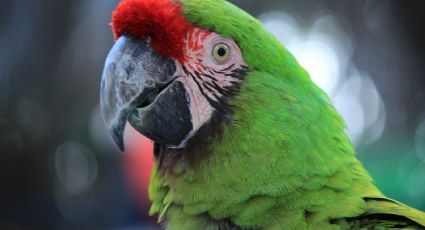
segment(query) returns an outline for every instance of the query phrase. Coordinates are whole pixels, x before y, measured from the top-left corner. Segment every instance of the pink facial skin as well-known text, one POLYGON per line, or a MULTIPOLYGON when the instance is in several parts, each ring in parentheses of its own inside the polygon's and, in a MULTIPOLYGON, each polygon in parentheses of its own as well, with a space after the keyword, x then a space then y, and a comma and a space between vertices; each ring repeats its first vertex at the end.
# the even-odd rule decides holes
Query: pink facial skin
POLYGON ((216 108, 210 103, 212 101, 219 103, 221 98, 225 96, 217 88, 227 89, 236 84, 242 80, 231 75, 234 71, 246 66, 245 62, 242 57, 240 48, 233 40, 223 37, 218 34, 203 29, 195 28, 186 35, 185 46, 185 62, 183 63, 176 61, 178 81, 182 82, 188 94, 190 103, 189 107, 191 112, 192 118, 193 129, 180 146, 175 146, 175 148, 180 148, 185 146, 187 140, 195 134, 197 130, 210 120, 216 108), (215 59, 213 55, 213 50, 216 45, 224 42, 230 49, 230 54, 226 61, 220 62, 215 59))

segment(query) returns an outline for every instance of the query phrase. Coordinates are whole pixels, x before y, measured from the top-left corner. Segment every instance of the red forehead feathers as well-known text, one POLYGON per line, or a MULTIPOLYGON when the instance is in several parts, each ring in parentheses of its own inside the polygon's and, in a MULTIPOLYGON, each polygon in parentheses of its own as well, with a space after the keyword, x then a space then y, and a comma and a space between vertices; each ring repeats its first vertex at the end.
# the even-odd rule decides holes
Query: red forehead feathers
POLYGON ((187 31, 193 27, 184 17, 182 14, 182 7, 179 2, 172 0, 123 0, 118 5, 112 16, 112 25, 114 34, 116 39, 123 35, 129 34, 139 39, 150 38, 150 45, 161 55, 183 60, 184 58, 184 39, 187 31))

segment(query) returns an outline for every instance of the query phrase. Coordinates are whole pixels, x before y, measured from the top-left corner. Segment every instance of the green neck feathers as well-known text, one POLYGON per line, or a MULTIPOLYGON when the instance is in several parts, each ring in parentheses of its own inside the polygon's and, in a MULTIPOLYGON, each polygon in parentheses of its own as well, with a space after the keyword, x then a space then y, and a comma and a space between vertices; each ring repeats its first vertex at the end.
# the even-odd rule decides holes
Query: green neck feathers
MULTIPOLYGON (((155 170, 151 183, 150 196, 154 203, 150 211, 168 219, 171 229, 199 229, 215 221, 225 220, 243 228, 279 228, 281 223, 285 223, 286 228, 308 226, 344 217, 351 217, 365 211, 366 203, 362 198, 371 196, 376 197, 382 196, 374 186, 369 176, 354 155, 355 151, 344 131, 344 122, 331 105, 328 98, 310 79, 307 73, 274 37, 264 30, 258 21, 232 5, 223 1, 187 0, 183 1, 186 17, 198 26, 210 29, 237 41, 241 48, 245 60, 254 71, 248 74, 239 94, 232 103, 238 108, 234 115, 234 124, 225 127, 221 135, 210 140, 208 148, 211 152, 194 164, 178 163, 170 174, 155 170)), ((195 153, 202 155, 202 151, 195 153)))

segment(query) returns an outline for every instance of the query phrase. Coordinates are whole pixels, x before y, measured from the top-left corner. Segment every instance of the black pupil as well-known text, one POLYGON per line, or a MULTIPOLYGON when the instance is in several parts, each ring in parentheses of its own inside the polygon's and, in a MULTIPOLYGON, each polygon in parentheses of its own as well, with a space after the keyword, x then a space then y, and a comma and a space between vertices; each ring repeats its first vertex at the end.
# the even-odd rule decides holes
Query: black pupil
POLYGON ((226 49, 222 47, 221 46, 218 50, 218 55, 222 57, 226 55, 226 49))

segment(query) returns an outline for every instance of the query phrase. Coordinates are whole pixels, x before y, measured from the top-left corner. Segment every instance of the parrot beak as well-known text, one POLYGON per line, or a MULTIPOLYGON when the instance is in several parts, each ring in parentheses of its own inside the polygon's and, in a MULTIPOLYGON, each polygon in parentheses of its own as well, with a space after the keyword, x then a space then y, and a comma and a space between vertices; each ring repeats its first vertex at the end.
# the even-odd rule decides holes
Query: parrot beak
POLYGON ((125 126, 127 121, 139 132, 157 143, 169 146, 178 146, 190 132, 192 128, 191 117, 185 89, 182 83, 177 81, 176 66, 175 61, 170 58, 161 56, 154 51, 145 40, 138 40, 128 36, 121 36, 116 42, 109 54, 106 61, 101 82, 100 103, 101 114, 110 133, 120 150, 124 152, 124 143, 123 138, 125 126))

